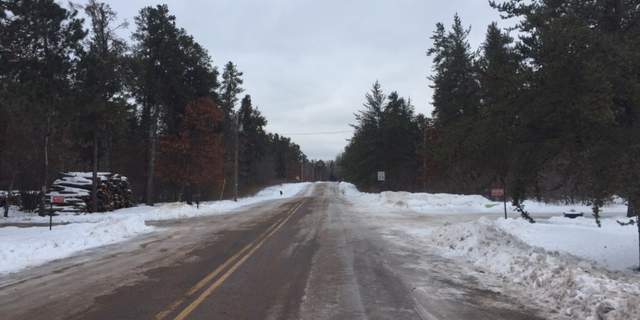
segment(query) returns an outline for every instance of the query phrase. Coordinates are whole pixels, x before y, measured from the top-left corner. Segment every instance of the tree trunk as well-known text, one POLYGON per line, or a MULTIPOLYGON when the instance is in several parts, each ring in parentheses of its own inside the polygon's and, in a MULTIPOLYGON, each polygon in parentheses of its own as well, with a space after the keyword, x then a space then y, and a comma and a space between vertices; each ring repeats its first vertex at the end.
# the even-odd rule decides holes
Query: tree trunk
POLYGON ((146 204, 149 206, 153 206, 154 202, 154 190, 153 186, 155 170, 156 151, 157 143, 158 110, 158 106, 152 106, 152 115, 150 127, 149 132, 149 141, 150 145, 149 152, 148 175, 146 193, 146 204))
POLYGON ((631 199, 633 198, 629 196, 628 203, 627 217, 631 218, 637 216, 637 213, 634 211, 636 210, 635 205, 635 201, 631 199))
POLYGON ((8 214, 10 204, 11 196, 15 178, 15 173, 12 173, 10 176, 9 186, 7 192, 7 196, 5 200, 4 213, 3 215, 6 219, 9 215, 8 214))
POLYGON ((41 192, 39 204, 39 216, 46 216, 45 209, 45 198, 47 189, 48 179, 49 164, 48 157, 48 148, 50 133, 51 120, 51 116, 47 116, 47 127, 45 136, 44 147, 44 153, 45 163, 44 170, 43 183, 41 187, 41 192))
POLYGON ((112 138, 112 133, 108 130, 106 134, 106 138, 103 140, 104 144, 102 148, 104 156, 104 160, 102 162, 102 168, 103 166, 105 172, 110 172, 111 170, 111 165, 112 143, 113 145, 112 138))
POLYGON ((93 161, 92 184, 92 205, 91 212, 93 213, 98 212, 98 193, 97 195, 98 179, 97 175, 98 167, 98 133, 95 128, 93 131, 93 161))
MULTIPOLYGON (((636 219, 636 224, 638 229, 638 233, 639 239, 640 240, 640 217, 639 215, 636 219)), ((640 258, 640 241, 639 242, 639 260, 640 258)), ((640 271, 640 263, 639 266, 638 271, 640 271)))
POLYGON ((185 187, 185 192, 184 196, 185 200, 188 205, 192 205, 193 201, 192 194, 192 186, 189 186, 185 187))

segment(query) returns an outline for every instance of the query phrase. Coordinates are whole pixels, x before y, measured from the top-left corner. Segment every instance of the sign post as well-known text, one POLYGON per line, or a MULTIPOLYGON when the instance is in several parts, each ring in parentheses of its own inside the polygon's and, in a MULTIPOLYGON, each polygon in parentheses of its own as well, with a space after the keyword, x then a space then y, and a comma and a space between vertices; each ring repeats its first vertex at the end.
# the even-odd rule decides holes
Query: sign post
POLYGON ((53 205, 54 203, 58 204, 66 202, 65 201, 65 197, 63 196, 51 196, 51 212, 49 213, 50 219, 50 230, 52 230, 52 218, 54 215, 53 209, 53 205))
POLYGON ((503 197, 504 205, 505 219, 507 219, 507 214, 506 201, 506 197, 504 194, 504 189, 492 189, 491 192, 492 197, 497 197, 501 196, 503 197))

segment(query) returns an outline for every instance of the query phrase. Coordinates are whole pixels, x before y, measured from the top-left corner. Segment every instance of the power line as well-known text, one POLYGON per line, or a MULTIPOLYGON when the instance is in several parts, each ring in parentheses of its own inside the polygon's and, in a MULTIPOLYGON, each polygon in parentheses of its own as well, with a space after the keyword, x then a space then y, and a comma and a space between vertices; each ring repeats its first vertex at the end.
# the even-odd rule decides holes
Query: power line
POLYGON ((303 135, 325 135, 332 134, 351 133, 355 131, 351 130, 348 130, 350 131, 344 131, 328 132, 324 132, 306 133, 286 133, 280 135, 286 136, 303 135))

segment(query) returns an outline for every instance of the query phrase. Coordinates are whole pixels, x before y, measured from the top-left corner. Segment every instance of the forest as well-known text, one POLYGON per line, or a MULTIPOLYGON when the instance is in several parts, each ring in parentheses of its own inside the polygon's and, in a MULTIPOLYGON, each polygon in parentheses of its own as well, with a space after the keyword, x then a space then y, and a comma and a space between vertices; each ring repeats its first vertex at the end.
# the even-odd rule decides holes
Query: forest
POLYGON ((604 203, 616 195, 628 200, 629 216, 635 216, 640 198, 640 37, 640 4, 636 1, 612 0, 563 1, 531 0, 488 1, 506 19, 518 21, 513 28, 501 29, 496 21, 486 27, 485 41, 476 49, 468 41, 469 29, 456 14, 451 27, 438 22, 425 47, 426 59, 432 59, 432 115, 417 114, 411 100, 394 91, 386 94, 381 83, 375 81, 352 125, 354 132, 343 152, 333 161, 310 160, 291 139, 265 130, 267 120, 243 90, 243 74, 231 60, 218 70, 207 50, 177 24, 166 5, 143 7, 135 18, 130 43, 118 36, 127 26, 107 4, 92 0, 83 5, 73 4, 64 7, 52 0, 0 0, 0 190, 21 190, 36 197, 43 213, 43 195, 60 172, 113 172, 129 178, 134 202, 179 201, 230 199, 236 197, 234 180, 240 195, 250 194, 265 186, 298 180, 342 180, 352 182, 365 191, 414 191, 489 195, 489 189, 501 187, 523 217, 532 220, 521 202, 526 199, 592 204, 596 218, 604 203), (379 170, 387 173, 384 181, 377 180, 379 170))
POLYGON ((66 8, 53 0, 0 0, 0 190, 21 190, 24 210, 38 209, 44 214, 44 194, 61 172, 93 172, 93 182, 99 172, 112 172, 127 177, 133 191, 133 202, 151 205, 157 201, 180 201, 229 199, 255 192, 265 186, 295 180, 301 173, 301 165, 309 166, 306 156, 291 139, 265 130, 266 119, 243 88, 243 74, 233 62, 228 62, 219 70, 209 53, 185 30, 179 27, 166 5, 143 7, 135 18, 130 44, 118 35, 129 25, 121 20, 107 3, 91 0, 82 5, 70 3, 66 8))
POLYGON ((393 91, 386 97, 377 81, 366 96, 364 107, 356 115, 355 132, 339 159, 345 171, 344 178, 357 184, 361 189, 373 191, 398 190, 490 195, 490 188, 503 188, 517 210, 526 218, 533 221, 521 203, 525 199, 591 204, 598 222, 600 209, 607 200, 619 195, 628 201, 629 217, 636 216, 640 197, 640 5, 638 1, 604 0, 571 1, 512 0, 488 2, 504 18, 518 21, 514 28, 500 29, 497 22, 487 26, 485 40, 478 49, 472 48, 468 41, 469 29, 457 14, 450 29, 438 22, 426 55, 433 60, 433 70, 429 78, 433 91, 431 116, 416 115, 412 104, 393 91), (377 171, 386 171, 386 181, 377 181, 377 171))

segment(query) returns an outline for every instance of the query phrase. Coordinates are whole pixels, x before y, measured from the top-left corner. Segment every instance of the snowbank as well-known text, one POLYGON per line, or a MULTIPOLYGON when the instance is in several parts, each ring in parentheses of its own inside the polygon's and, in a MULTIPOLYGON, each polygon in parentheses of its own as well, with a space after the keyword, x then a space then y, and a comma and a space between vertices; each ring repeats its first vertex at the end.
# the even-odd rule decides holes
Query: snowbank
POLYGON ((152 231, 154 227, 146 226, 144 220, 135 216, 131 216, 106 221, 99 223, 83 223, 53 227, 52 231, 47 227, 34 227, 26 228, 10 227, 0 228, 0 235, 0 273, 6 273, 18 271, 27 267, 41 264, 70 256, 80 251, 123 241, 134 236, 152 231))
MULTIPOLYGON (((397 192, 383 192, 379 194, 363 193, 358 191, 356 187, 350 183, 342 182, 339 184, 340 192, 354 202, 372 204, 370 205, 385 207, 391 209, 409 210, 415 212, 434 214, 477 213, 504 213, 504 204, 501 202, 494 202, 482 196, 476 195, 437 194, 421 193, 397 192)), ((541 203, 527 200, 523 203, 526 210, 533 214, 538 213, 555 213, 559 214, 563 212, 573 210, 590 215, 592 210, 589 206, 583 205, 575 205, 565 206, 541 203)), ((603 208, 603 212, 626 212, 626 205, 617 202, 603 208)), ((513 214, 514 210, 510 203, 507 203, 507 211, 513 214)))
POLYGON ((385 215, 385 225, 379 226, 384 234, 403 234, 388 239, 405 246, 420 250, 420 246, 441 249, 443 254, 453 259, 464 259, 485 273, 491 273, 501 278, 505 287, 521 294, 524 299, 532 299, 549 310, 556 310, 574 319, 640 319, 640 276, 632 269, 638 267, 638 231, 636 226, 621 227, 615 219, 625 220, 626 206, 620 201, 604 209, 612 217, 602 219, 602 228, 598 227, 592 218, 582 218, 570 219, 562 217, 560 213, 572 210, 584 212, 587 217, 591 209, 586 206, 570 206, 550 205, 529 201, 525 201, 525 208, 532 213, 553 213, 549 219, 537 218, 537 223, 531 224, 522 219, 495 219, 497 213, 503 212, 504 206, 486 207, 493 202, 480 196, 470 196, 398 192, 384 192, 380 194, 359 193, 353 184, 340 183, 340 192, 357 205, 365 208, 366 215, 385 215), (444 219, 406 219, 406 214, 419 215, 449 215, 444 219), (449 221, 439 227, 433 225, 433 221, 449 221))
POLYGON ((353 184, 341 182, 339 185, 340 192, 351 200, 357 202, 368 203, 374 206, 380 206, 392 209, 406 209, 418 212, 441 213, 469 213, 469 210, 485 212, 501 212, 502 207, 496 206, 488 208, 486 204, 492 204, 492 202, 484 197, 475 195, 471 196, 444 194, 412 193, 406 192, 392 192, 388 191, 377 194, 365 193, 359 192, 353 184))
MULTIPOLYGON (((55 225, 51 231, 48 227, 37 226, 22 228, 8 226, 0 228, 0 273, 16 272, 27 267, 39 265, 50 261, 64 258, 81 251, 122 241, 137 235, 153 231, 154 227, 146 226, 145 221, 177 219, 208 215, 229 214, 241 207, 269 200, 292 197, 301 194, 310 183, 299 183, 295 184, 285 184, 264 189, 253 197, 241 198, 236 202, 228 200, 224 201, 200 203, 200 208, 182 203, 159 204, 155 206, 140 206, 107 213, 85 214, 80 215, 64 214, 52 218, 55 223, 71 223, 67 225, 55 225)), ((22 213, 11 207, 10 218, 0 218, 1 224, 27 224, 32 223, 49 224, 49 217, 40 217, 33 213, 22 213)), ((307 192, 312 190, 308 187, 307 192)))
MULTIPOLYGON (((53 218, 54 222, 59 223, 78 223, 99 222, 131 216, 136 216, 141 218, 145 221, 178 219, 210 215, 228 214, 242 207, 269 200, 289 198, 297 195, 310 185, 310 183, 296 183, 294 184, 284 184, 266 188, 254 196, 245 198, 239 198, 237 202, 229 200, 206 202, 201 202, 199 208, 194 204, 189 206, 185 203, 161 203, 154 206, 148 206, 142 205, 131 208, 122 209, 111 212, 88 214, 62 214, 53 218)), ((41 217, 32 213, 23 213, 11 210, 9 218, 0 218, 0 224, 15 223, 49 223, 49 217, 41 217)))
MULTIPOLYGON (((603 244, 598 241, 625 229, 603 226, 604 231, 590 230, 590 237, 582 238, 581 245, 562 243, 583 235, 584 230, 575 231, 583 226, 559 223, 552 227, 529 224, 521 219, 493 221, 485 217, 472 222, 457 224, 448 224, 431 232, 428 238, 431 242, 443 248, 451 256, 464 258, 482 270, 500 276, 506 284, 519 286, 524 296, 536 297, 551 310, 558 310, 575 319, 639 319, 640 315, 637 307, 640 303, 640 277, 610 272, 597 266, 603 262, 599 254, 601 250, 588 251, 603 244), (560 251, 550 251, 527 242, 540 243, 536 241, 559 247, 560 251), (580 259, 586 256, 597 259, 592 261, 580 259), (580 258, 571 253, 583 253, 580 258)), ((615 246, 621 240, 632 243, 629 237, 617 237, 609 242, 615 246)), ((607 221, 605 225, 612 225, 613 221, 607 221)), ((631 268, 632 264, 627 264, 624 268, 631 268)), ((636 228, 625 228, 632 231, 636 228)), ((616 268, 622 267, 616 264, 616 268)))

